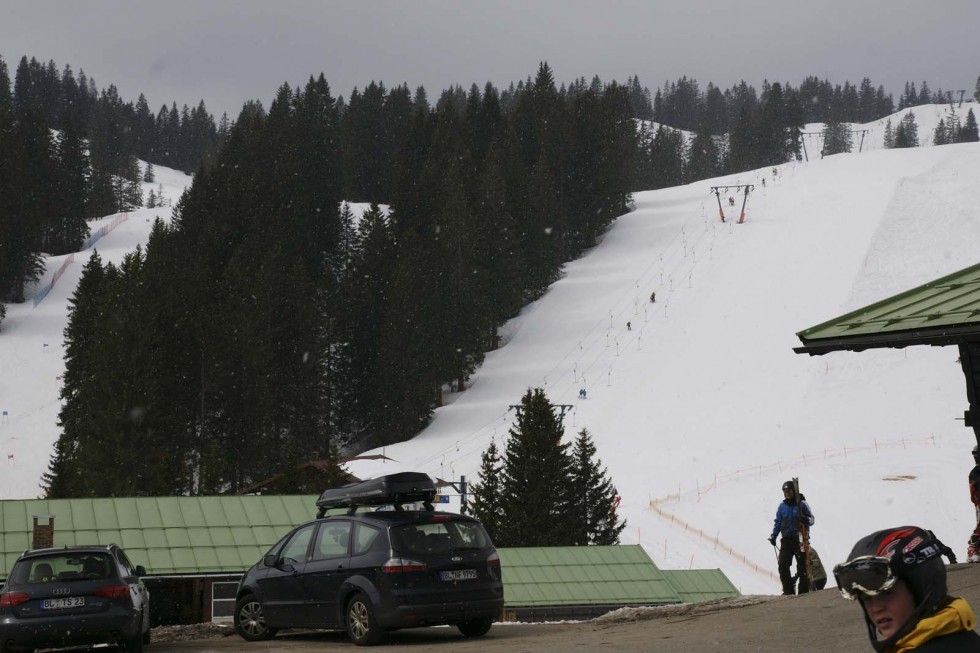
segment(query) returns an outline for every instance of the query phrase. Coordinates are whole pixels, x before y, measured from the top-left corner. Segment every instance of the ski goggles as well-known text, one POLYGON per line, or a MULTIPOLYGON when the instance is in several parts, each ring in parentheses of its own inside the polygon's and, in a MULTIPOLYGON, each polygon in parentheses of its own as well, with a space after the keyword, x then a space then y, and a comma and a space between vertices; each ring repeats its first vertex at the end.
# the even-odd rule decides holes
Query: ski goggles
POLYGON ((845 599, 852 600, 859 598, 859 593, 868 596, 875 596, 892 588, 898 580, 897 576, 893 575, 889 558, 877 556, 862 556, 835 566, 833 571, 840 593, 845 599))

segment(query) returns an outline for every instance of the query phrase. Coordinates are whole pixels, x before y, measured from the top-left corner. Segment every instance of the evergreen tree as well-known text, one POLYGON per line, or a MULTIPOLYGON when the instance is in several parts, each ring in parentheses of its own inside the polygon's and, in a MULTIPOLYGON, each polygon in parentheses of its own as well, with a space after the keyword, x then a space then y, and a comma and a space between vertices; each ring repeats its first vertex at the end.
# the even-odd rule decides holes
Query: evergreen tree
POLYGON ((894 136, 894 148, 901 148, 918 147, 919 145, 917 126, 913 112, 908 112, 901 120, 895 129, 894 136))
POLYGON ((923 81, 920 90, 916 105, 923 105, 932 103, 933 98, 926 81, 923 81))
POLYGON ((980 139, 980 135, 978 135, 978 124, 972 108, 969 109, 963 126, 960 131, 959 138, 959 142, 976 142, 980 139))
POLYGON ((569 487, 570 491, 569 528, 576 536, 576 545, 614 545, 619 543, 619 536, 627 523, 619 521, 616 512, 618 498, 616 490, 601 463, 596 457, 596 448, 587 429, 581 429, 574 443, 571 458, 569 487))
POLYGON ((653 180, 652 189, 681 185, 683 179, 683 154, 684 142, 680 132, 660 125, 657 130, 651 146, 650 158, 653 180))
POLYGON ((142 181, 146 183, 155 183, 155 173, 153 165, 150 161, 146 165, 145 171, 143 175, 142 181))
POLYGON ((974 99, 978 102, 980 102, 980 76, 978 76, 973 95, 974 99))
POLYGON ((65 360, 66 367, 60 394, 62 405, 59 415, 60 435, 47 471, 41 479, 48 498, 62 498, 91 495, 88 485, 95 477, 80 466, 80 460, 96 433, 97 428, 92 419, 90 394, 95 391, 96 340, 101 337, 99 329, 99 297, 104 293, 105 271, 97 251, 93 251, 81 274, 80 280, 68 304, 68 322, 64 332, 65 360))
POLYGON ((890 149, 894 147, 894 134, 890 118, 886 120, 884 131, 883 142, 883 148, 890 149))
POLYGON ((471 486, 472 506, 473 515, 480 520, 494 542, 499 542, 501 528, 506 519, 501 507, 501 459, 495 442, 491 442, 487 450, 483 452, 478 476, 478 481, 471 486))
POLYGON ((822 154, 827 156, 840 153, 846 153, 851 151, 852 147, 852 131, 850 125, 842 122, 832 117, 825 125, 823 131, 823 145, 822 154))
POLYGON ((85 152, 85 143, 75 125, 74 118, 68 116, 58 137, 57 148, 57 183, 54 189, 56 196, 56 219, 52 221, 45 250, 54 254, 65 254, 79 250, 90 232, 86 219, 87 215, 87 196, 91 171, 85 152))
POLYGON ((933 132, 933 145, 944 145, 950 143, 948 130, 944 119, 942 117, 933 132))
POLYGON ((702 129, 695 135, 690 144, 688 151, 687 165, 685 169, 685 179, 688 183, 713 177, 719 175, 720 165, 720 157, 718 148, 714 138, 706 129, 702 129))
POLYGON ((501 525, 498 546, 564 546, 573 544, 576 538, 569 528, 568 515, 570 503, 568 481, 571 461, 567 450, 570 445, 562 443, 563 427, 554 407, 540 388, 528 390, 521 400, 516 425, 510 429, 501 472, 501 511, 507 517, 501 525))

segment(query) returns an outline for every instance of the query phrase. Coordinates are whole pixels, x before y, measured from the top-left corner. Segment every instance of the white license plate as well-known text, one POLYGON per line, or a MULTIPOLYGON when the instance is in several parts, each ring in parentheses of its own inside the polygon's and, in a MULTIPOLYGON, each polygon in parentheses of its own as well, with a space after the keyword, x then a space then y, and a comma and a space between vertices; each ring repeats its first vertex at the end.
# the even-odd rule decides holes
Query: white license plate
POLYGON ((41 608, 45 610, 81 607, 85 605, 85 597, 69 597, 65 598, 45 599, 41 601, 41 608))
POLYGON ((475 569, 463 569, 465 570, 444 571, 439 573, 441 580, 446 581, 464 580, 477 578, 477 573, 475 569))

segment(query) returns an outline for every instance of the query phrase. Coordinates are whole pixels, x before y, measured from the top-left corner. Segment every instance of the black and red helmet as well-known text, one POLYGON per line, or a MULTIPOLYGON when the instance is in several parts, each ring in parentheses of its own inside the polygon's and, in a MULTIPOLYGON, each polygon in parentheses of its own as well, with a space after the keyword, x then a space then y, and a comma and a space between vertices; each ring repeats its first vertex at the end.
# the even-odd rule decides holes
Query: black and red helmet
POLYGON ((834 574, 838 587, 845 598, 858 599, 887 591, 901 578, 908 586, 915 600, 916 609, 895 635, 882 642, 877 641, 873 624, 865 615, 870 637, 876 649, 882 650, 911 630, 920 619, 933 613, 947 602, 948 591, 946 569, 941 556, 946 555, 952 563, 956 562, 954 553, 930 531, 916 526, 903 526, 878 531, 859 540, 854 546, 846 562, 835 566, 834 574))

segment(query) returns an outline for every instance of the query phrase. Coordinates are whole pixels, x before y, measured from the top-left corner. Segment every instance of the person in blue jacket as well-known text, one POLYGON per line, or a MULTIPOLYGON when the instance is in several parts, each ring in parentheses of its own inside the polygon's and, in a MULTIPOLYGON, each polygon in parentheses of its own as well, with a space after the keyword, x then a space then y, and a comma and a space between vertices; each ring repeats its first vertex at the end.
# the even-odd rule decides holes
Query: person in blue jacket
POLYGON ((809 580, 805 572, 806 562, 801 540, 801 525, 805 523, 808 528, 814 523, 813 515, 805 501, 797 500, 793 482, 788 480, 782 486, 784 499, 777 508, 773 529, 768 541, 775 547, 777 535, 781 535, 778 557, 778 569, 784 595, 796 595, 795 580, 790 570, 794 559, 796 560, 797 569, 802 571, 799 575, 799 594, 810 592, 809 580), (799 514, 802 510, 802 522, 799 514))

